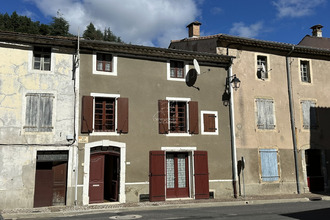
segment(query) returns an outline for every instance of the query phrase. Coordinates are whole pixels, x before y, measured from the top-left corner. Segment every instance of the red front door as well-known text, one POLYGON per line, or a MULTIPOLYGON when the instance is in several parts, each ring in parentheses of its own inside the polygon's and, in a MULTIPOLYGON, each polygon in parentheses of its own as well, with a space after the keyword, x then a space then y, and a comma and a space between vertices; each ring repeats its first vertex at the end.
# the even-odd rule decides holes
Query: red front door
POLYGON ((90 160, 90 172, 89 193, 89 203, 99 203, 104 202, 104 169, 105 155, 101 155, 95 154, 97 155, 91 155, 90 160))
POLYGON ((169 198, 176 198, 189 197, 189 183, 188 160, 188 154, 186 153, 167 153, 166 156, 166 197, 169 198))

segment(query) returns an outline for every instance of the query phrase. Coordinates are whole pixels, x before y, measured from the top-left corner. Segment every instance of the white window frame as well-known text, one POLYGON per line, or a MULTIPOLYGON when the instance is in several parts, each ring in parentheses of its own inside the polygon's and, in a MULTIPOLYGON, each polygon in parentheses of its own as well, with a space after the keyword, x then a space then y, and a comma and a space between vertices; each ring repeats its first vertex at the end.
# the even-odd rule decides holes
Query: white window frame
POLYGON ((121 134, 117 133, 117 119, 118 115, 117 106, 117 100, 120 96, 120 94, 115 94, 97 93, 90 93, 90 96, 94 97, 93 102, 93 128, 91 133, 89 134, 92 136, 118 136, 121 134), (95 129, 95 97, 111 98, 115 98, 115 130, 112 132, 95 132, 94 127, 95 129))
POLYGON ((191 100, 191 98, 186 98, 170 97, 166 97, 166 99, 168 102, 168 121, 169 119, 168 128, 168 134, 165 135, 168 136, 173 136, 175 137, 182 136, 180 137, 187 136, 185 137, 192 136, 193 135, 189 134, 189 130, 188 132, 189 126, 189 107, 188 102, 192 101, 191 100), (170 110, 169 112, 170 106, 170 101, 186 102, 186 114, 187 120, 186 118, 187 124, 187 132, 185 133, 171 133, 170 130, 170 110))
POLYGON ((271 80, 269 79, 271 78, 269 72, 270 74, 271 67, 270 69, 271 64, 270 62, 270 58, 269 54, 257 53, 255 55, 255 78, 258 80, 267 81, 271 80), (267 78, 258 78, 257 75, 258 70, 260 67, 258 65, 258 56, 261 56, 266 57, 267 67, 265 67, 267 72, 267 78))
POLYGON ((218 111, 208 111, 202 110, 201 113, 201 134, 204 135, 217 135, 219 134, 218 121, 219 120, 218 117, 218 111), (217 129, 213 132, 205 132, 204 129, 204 114, 214 114, 216 118, 215 121, 215 129, 217 129))
POLYGON ((185 82, 186 80, 186 76, 189 70, 189 66, 186 62, 181 60, 176 60, 172 59, 167 61, 167 80, 174 81, 185 82), (182 78, 171 78, 170 73, 170 69, 171 69, 170 65, 170 61, 176 61, 183 62, 184 66, 184 77, 182 78))
MULTIPOLYGON (((54 73, 55 60, 55 55, 52 47, 50 47, 51 49, 51 57, 50 66, 50 70, 42 70, 34 69, 34 47, 32 47, 28 54, 28 68, 29 72, 33 72, 43 74, 50 74, 54 73)), ((42 46, 36 46, 39 47, 44 47, 42 46)))
POLYGON ((117 76, 117 59, 118 61, 117 55, 114 54, 109 52, 96 51, 94 52, 93 53, 93 63, 92 68, 93 68, 92 72, 93 74, 102 75, 113 76, 117 76), (112 55, 112 71, 110 72, 103 71, 99 71, 96 69, 97 61, 97 53, 110 54, 112 55))
POLYGON ((313 78, 312 63, 310 59, 303 59, 299 58, 298 61, 298 66, 299 80, 301 84, 306 85, 311 85, 313 82, 313 78), (303 62, 308 62, 309 74, 309 82, 305 81, 302 81, 301 63, 303 62))

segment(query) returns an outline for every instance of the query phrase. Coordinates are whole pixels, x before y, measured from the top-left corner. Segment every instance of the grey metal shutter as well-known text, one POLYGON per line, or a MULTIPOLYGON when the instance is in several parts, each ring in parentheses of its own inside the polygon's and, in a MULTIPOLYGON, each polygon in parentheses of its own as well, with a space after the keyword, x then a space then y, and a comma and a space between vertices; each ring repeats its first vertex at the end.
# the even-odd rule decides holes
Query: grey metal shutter
POLYGON ((302 110, 303 122, 303 127, 304 129, 308 129, 317 127, 316 110, 316 104, 314 101, 308 100, 305 100, 301 101, 302 110))
POLYGON ((39 131, 48 132, 52 130, 52 124, 53 106, 53 98, 54 98, 53 94, 48 94, 44 93, 46 94, 40 94, 40 98, 39 113, 40 116, 39 121, 39 131))
POLYGON ((262 173, 261 174, 262 181, 275 181, 279 180, 278 164, 277 157, 277 150, 275 149, 260 149, 261 170, 262 173))

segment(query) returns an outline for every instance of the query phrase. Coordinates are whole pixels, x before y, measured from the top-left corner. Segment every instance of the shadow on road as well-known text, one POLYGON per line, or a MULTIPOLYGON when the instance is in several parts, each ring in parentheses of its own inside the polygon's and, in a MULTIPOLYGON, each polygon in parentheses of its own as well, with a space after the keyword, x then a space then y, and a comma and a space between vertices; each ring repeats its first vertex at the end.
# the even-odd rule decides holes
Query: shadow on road
POLYGON ((296 219, 303 220, 320 219, 328 219, 330 215, 330 208, 325 208, 327 209, 321 209, 309 211, 299 212, 286 214, 282 214, 282 216, 290 217, 296 219))

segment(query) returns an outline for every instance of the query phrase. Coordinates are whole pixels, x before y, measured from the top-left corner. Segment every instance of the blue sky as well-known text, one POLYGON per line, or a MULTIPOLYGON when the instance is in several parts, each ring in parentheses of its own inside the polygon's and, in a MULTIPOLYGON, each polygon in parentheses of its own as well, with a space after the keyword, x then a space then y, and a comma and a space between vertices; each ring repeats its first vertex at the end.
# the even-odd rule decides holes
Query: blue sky
POLYGON ((297 44, 306 35, 311 33, 310 27, 317 24, 323 24, 323 37, 330 37, 330 4, 327 0, 213 0, 1 0, 0 14, 6 13, 10 14, 14 11, 21 15, 26 15, 36 21, 49 24, 58 11, 70 24, 70 32, 77 34, 79 28, 81 33, 91 21, 99 29, 110 27, 112 31, 126 42, 136 44, 161 47, 167 47, 171 41, 187 37, 187 31, 186 26, 191 22, 197 20, 201 22, 201 35, 204 36, 222 33, 226 34, 279 42, 297 44))

